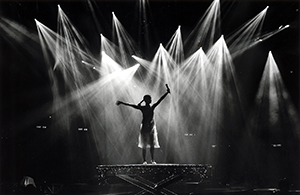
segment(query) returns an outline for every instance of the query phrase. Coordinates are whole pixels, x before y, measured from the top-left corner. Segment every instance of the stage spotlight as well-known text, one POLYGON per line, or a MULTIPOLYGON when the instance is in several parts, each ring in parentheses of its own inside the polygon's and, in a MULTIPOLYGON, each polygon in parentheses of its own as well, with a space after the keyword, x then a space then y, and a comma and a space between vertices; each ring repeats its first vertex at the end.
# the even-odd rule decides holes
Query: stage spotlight
POLYGON ((269 6, 268 6, 261 12, 266 12, 268 10, 269 6))
POLYGON ((40 22, 35 18, 34 20, 36 24, 36 25, 40 25, 40 22))

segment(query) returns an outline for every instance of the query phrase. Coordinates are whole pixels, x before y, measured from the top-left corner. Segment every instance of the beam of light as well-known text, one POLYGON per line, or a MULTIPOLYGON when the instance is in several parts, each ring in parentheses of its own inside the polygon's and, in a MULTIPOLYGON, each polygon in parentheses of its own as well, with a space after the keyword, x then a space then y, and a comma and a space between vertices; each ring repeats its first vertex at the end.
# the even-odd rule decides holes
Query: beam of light
POLYGON ((296 128, 298 124, 296 123, 297 119, 296 114, 296 110, 290 99, 289 94, 283 83, 279 70, 273 56, 270 51, 268 57, 265 67, 262 78, 260 83, 255 102, 256 104, 255 110, 259 109, 260 110, 266 110, 260 113, 261 116, 257 116, 250 120, 254 121, 250 124, 255 125, 256 131, 263 131, 262 127, 259 126, 259 119, 266 121, 268 126, 266 130, 273 131, 276 133, 281 130, 281 125, 277 125, 280 123, 284 123, 283 121, 284 117, 282 115, 288 116, 291 121, 293 128, 296 128), (284 108, 286 110, 281 110, 284 108))
MULTIPOLYGON (((47 60, 47 63, 51 64, 51 58, 54 58, 55 62, 55 65, 56 65, 60 64, 58 63, 64 61, 63 55, 60 55, 64 52, 62 51, 64 46, 68 45, 67 40, 43 24, 36 20, 35 20, 40 40, 40 44, 42 45, 42 49, 44 54, 44 56, 47 60), (62 46, 63 47, 58 47, 58 41, 62 46), (49 51, 51 55, 48 54, 49 51), (61 59, 62 61, 59 60, 61 59)), ((78 53, 79 57, 81 55, 84 59, 89 61, 93 61, 93 63, 98 63, 96 59, 89 54, 76 46, 76 45, 69 44, 70 47, 72 47, 72 51, 74 51, 74 53, 78 53)), ((66 65, 66 63, 62 63, 62 66, 66 65)), ((55 70, 57 66, 54 66, 53 70, 54 68, 55 70)), ((80 62, 79 58, 78 61, 80 62)))
POLYGON ((152 62, 148 60, 146 60, 134 55, 132 55, 132 58, 136 60, 134 61, 136 61, 142 66, 139 69, 137 73, 137 77, 139 80, 143 80, 146 76, 149 73, 147 72, 152 70, 148 67, 151 67, 151 64, 152 62))
MULTIPOLYGON (((70 132, 76 118, 82 118, 85 124, 89 120, 84 117, 86 116, 90 116, 91 112, 85 109, 89 105, 87 101, 83 96, 81 89, 88 83, 97 77, 93 69, 83 64, 82 61, 89 61, 96 64, 99 63, 90 54, 87 48, 84 40, 79 33, 73 26, 62 10, 60 6, 58 6, 58 32, 57 34, 35 19, 44 55, 48 64, 54 67, 55 72, 53 71, 49 71, 49 76, 52 81, 53 106, 52 110, 56 118, 63 119, 66 120, 58 120, 54 126, 60 129, 68 130, 63 132, 70 132), (69 101, 68 98, 70 93, 78 97, 73 99, 80 99, 80 101, 69 101), (78 111, 75 115, 73 110, 78 111)), ((68 141, 72 144, 72 139, 68 141)))
MULTIPOLYGON (((172 105, 177 108, 176 116, 174 116, 179 122, 176 124, 179 128, 177 135, 175 135, 179 137, 174 144, 182 143, 180 144, 184 146, 185 149, 177 149, 187 154, 191 154, 195 152, 195 148, 199 148, 199 141, 200 137, 207 139, 207 133, 205 125, 203 125, 207 119, 207 113, 211 112, 208 103, 207 105, 208 97, 208 82, 207 77, 210 64, 211 65, 207 57, 201 47, 200 49, 183 62, 183 63, 179 70, 175 72, 174 78, 177 78, 179 84, 178 88, 175 88, 177 92, 175 97, 172 98, 176 104, 172 105), (191 135, 193 136, 185 136, 186 141, 179 139, 183 135, 191 135), (196 109, 192 109, 193 106, 196 109), (184 150, 187 148, 189 148, 188 150, 184 150)), ((199 156, 187 155, 187 157, 178 160, 193 162, 199 160, 198 158, 202 158, 205 162, 209 162, 209 158, 205 158, 206 155, 200 151, 199 156)), ((208 150, 209 146, 204 145, 200 146, 208 152, 206 154, 211 152, 208 150)), ((207 145, 211 144, 208 140, 207 145)))
POLYGON ((29 31, 26 27, 21 25, 16 22, 1 16, 0 21, 0 32, 3 37, 13 46, 20 50, 22 49, 25 52, 30 56, 31 56, 35 57, 40 56, 40 49, 38 36, 34 33, 29 31), (29 43, 31 44, 26 44, 29 43))
POLYGON ((280 28, 275 30, 261 35, 255 39, 250 43, 248 45, 244 45, 242 49, 241 47, 240 49, 236 51, 231 54, 232 58, 234 58, 240 55, 246 51, 247 50, 268 39, 280 32, 286 29, 287 27, 288 29, 288 26, 284 26, 286 27, 280 28))
MULTIPOLYGON (((103 35, 101 33, 100 37, 101 35, 101 57, 103 52, 105 53, 112 58, 112 59, 120 64, 122 64, 122 61, 120 59, 120 53, 121 53, 119 49, 119 47, 109 40, 103 35)), ((123 64, 123 66, 128 66, 131 64, 123 64)))
MULTIPOLYGON (((249 139, 251 140, 246 142, 251 150, 251 156, 254 166, 258 166, 262 163, 267 164, 274 158, 273 155, 268 147, 261 147, 264 145, 272 145, 275 143, 279 143, 283 146, 289 148, 293 148, 292 150, 297 151, 296 144, 297 146, 299 135, 299 119, 297 111, 290 98, 290 96, 284 84, 279 70, 272 53, 270 51, 268 57, 259 86, 255 99, 255 103, 249 116, 247 127, 247 130, 249 134, 245 139, 249 139), (258 150, 260 152, 254 152, 258 150)), ((280 178, 280 171, 276 171, 268 166, 263 169, 259 168, 260 172, 256 175, 268 175, 275 178, 280 178)), ((277 161, 275 166, 280 167, 287 162, 293 162, 294 158, 287 157, 284 161, 277 161)))
MULTIPOLYGON (((210 111, 207 116, 207 129, 216 136, 217 135, 222 134, 229 138, 228 141, 234 144, 235 140, 231 140, 231 134, 238 134, 238 130, 241 128, 242 122, 244 118, 241 105, 240 95, 238 91, 239 90, 238 86, 236 82, 236 75, 231 57, 223 36, 222 35, 215 45, 208 51, 207 56, 210 61, 212 65, 210 75, 206 75, 209 79, 208 96, 208 100, 207 104, 210 105, 210 111), (232 102, 235 102, 235 105, 232 105, 232 102), (232 122, 234 121, 240 121, 238 122, 232 122)), ((216 141, 217 137, 211 136, 207 136, 211 143, 216 141)))
MULTIPOLYGON (((67 45, 67 42, 64 37, 61 36, 43 24, 37 20, 35 19, 36 24, 40 42, 44 56, 46 59, 47 64, 51 64, 51 58, 55 60, 55 64, 53 67, 54 70, 59 62, 59 58, 60 60, 62 58, 60 54, 62 48, 58 47, 57 44, 59 42, 63 45, 67 45), (55 59, 56 56, 58 56, 58 59, 55 59)), ((72 46, 72 50, 76 53, 80 53, 80 55, 84 57, 82 58, 87 61, 91 61, 94 63, 99 63, 95 58, 88 53, 83 50, 79 48, 75 45, 70 45, 72 46)))
MULTIPOLYGON (((60 106, 56 108, 55 113, 60 112, 64 112, 59 121, 74 120, 81 112, 86 113, 81 116, 92 129, 97 129, 101 127, 102 131, 93 131, 93 133, 97 147, 99 156, 102 154, 104 146, 109 146, 111 153, 120 152, 119 143, 122 143, 126 140, 132 140, 134 136, 129 139, 129 137, 123 138, 128 134, 118 132, 125 127, 122 123, 116 123, 117 120, 121 121, 123 116, 114 109, 113 109, 115 101, 122 96, 126 97, 131 100, 137 93, 130 88, 134 83, 133 76, 139 66, 138 64, 126 69, 113 72, 104 76, 98 80, 87 85, 85 87, 71 93, 63 99, 61 99, 60 106), (107 137, 105 144, 103 141, 103 136, 107 137), (80 113, 78 111, 78 107, 73 105, 80 105, 80 113), (82 94, 79 98, 78 93, 82 94), (115 136, 119 133, 118 137, 115 136)), ((122 153, 118 153, 124 159, 136 159, 136 157, 132 158, 132 156, 123 157, 122 153)), ((136 129, 131 127, 132 123, 128 122, 130 124, 128 129, 133 131, 136 129)), ((109 159, 113 159, 107 151, 105 157, 109 156, 109 159)), ((129 113, 127 117, 131 116, 129 113)))
MULTIPOLYGON (((81 59, 85 59, 85 57, 81 52, 77 52, 81 50, 86 51, 86 53, 90 53, 87 46, 86 42, 84 39, 71 23, 71 22, 63 11, 59 5, 58 8, 58 20, 57 18, 58 25, 57 30, 57 34, 64 39, 57 39, 56 42, 56 47, 57 51, 56 56, 57 61, 56 62, 55 67, 59 65, 59 63, 65 64, 69 63, 70 69, 72 69, 76 71, 77 67, 77 59, 78 55, 81 59), (74 48, 78 48, 75 51, 74 48)), ((74 77, 76 74, 74 71, 73 73, 74 77)))
POLYGON ((134 55, 131 56, 143 66, 148 67, 149 66, 151 62, 147 60, 146 60, 134 55))
MULTIPOLYGON (((56 40, 59 38, 63 39, 59 36, 59 35, 41 23, 37 20, 35 19, 36 24, 39 37, 41 46, 42 46, 42 49, 47 65, 51 66, 51 59, 55 57, 56 53, 55 49, 56 47, 56 40), (49 53, 50 51, 50 55, 49 53)), ((55 66, 54 67, 55 69, 55 66)))
POLYGON ((184 43, 185 46, 191 50, 187 52, 189 53, 194 53, 197 49, 201 47, 205 50, 210 48, 213 44, 217 37, 221 36, 220 35, 220 1, 218 0, 214 0, 204 14, 194 29, 187 38, 184 43))
POLYGON ((116 62, 111 58, 104 52, 102 52, 101 70, 101 75, 104 76, 112 73, 116 71, 121 71, 119 70, 123 69, 121 65, 116 62))
POLYGON ((270 38, 271 37, 284 30, 290 27, 288 26, 290 25, 287 25, 282 28, 269 32, 262 35, 258 38, 258 41, 263 41, 270 38))
POLYGON ((135 46, 137 45, 127 32, 113 12, 113 22, 112 20, 113 26, 113 35, 117 36, 116 37, 116 41, 113 41, 114 43, 118 45, 120 53, 119 59, 121 60, 120 63, 121 64, 126 65, 130 64, 131 55, 136 54, 138 54, 138 51, 135 46))
POLYGON ((179 64, 183 61, 184 57, 183 45, 181 33, 180 26, 178 28, 167 45, 166 48, 170 48, 168 50, 168 52, 173 59, 176 64, 177 65, 181 65, 179 64))
MULTIPOLYGON (((36 74, 43 77, 46 69, 41 65, 44 65, 43 52, 42 54, 41 47, 39 41, 39 37, 37 34, 26 27, 13 20, 4 17, 0 17, 0 35, 13 49, 15 57, 16 58, 21 54, 24 58, 21 65, 24 66, 27 64, 27 60, 30 60, 31 68, 33 68, 36 74), (35 63, 32 63, 31 59, 34 59, 35 63)), ((22 118, 18 123, 18 125, 22 130, 35 124, 47 115, 51 113, 49 110, 49 102, 45 102, 40 108, 34 108, 31 110, 27 110, 28 115, 22 117, 22 118)), ((43 94, 48 89, 42 88, 34 88, 36 89, 26 90, 26 95, 18 92, 21 97, 30 95, 35 94, 43 94)), ((1 64, 4 65, 11 65, 9 64, 1 64)), ((4 63, 4 61, 1 62, 4 63)))
POLYGON ((267 12, 267 8, 263 10, 258 14, 242 26, 234 33, 225 40, 228 42, 230 52, 234 57, 241 54, 242 53, 246 50, 250 48, 249 45, 253 46, 259 39, 257 39, 261 34, 261 29, 267 12))
POLYGON ((149 73, 146 77, 144 82, 149 83, 153 86, 154 90, 157 86, 164 86, 164 83, 172 82, 171 73, 174 69, 175 64, 173 60, 170 55, 163 46, 161 43, 160 45, 149 67, 148 66, 149 72, 149 73))
MULTIPOLYGON (((207 82, 206 75, 208 74, 207 71, 210 71, 209 67, 205 67, 210 63, 207 57, 202 48, 201 48, 185 60, 183 64, 179 69, 178 74, 181 74, 178 77, 180 81, 180 87, 181 91, 180 92, 180 96, 184 96, 186 92, 186 89, 191 89, 198 94, 197 96, 201 97, 200 92, 202 90, 198 90, 199 85, 204 85, 205 89, 206 88, 207 82)), ((191 96, 194 97, 194 95, 191 96)))

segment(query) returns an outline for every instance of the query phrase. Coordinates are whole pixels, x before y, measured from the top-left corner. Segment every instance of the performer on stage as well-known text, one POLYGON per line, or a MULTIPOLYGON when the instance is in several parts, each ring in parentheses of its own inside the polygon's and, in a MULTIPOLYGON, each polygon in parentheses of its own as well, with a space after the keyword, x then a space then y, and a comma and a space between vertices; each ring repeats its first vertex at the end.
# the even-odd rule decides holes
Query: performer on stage
POLYGON ((155 160, 154 159, 154 148, 160 148, 159 144, 158 139, 156 127, 154 120, 154 110, 161 102, 170 92, 170 90, 167 84, 166 85, 167 90, 166 92, 158 101, 151 106, 151 104, 152 100, 150 95, 145 95, 140 103, 136 105, 127 103, 121 101, 117 101, 116 104, 119 105, 121 104, 132 107, 141 111, 143 116, 139 137, 139 142, 138 147, 142 148, 143 164, 147 164, 146 157, 146 148, 150 148, 151 162, 152 164, 156 164, 155 160), (141 106, 142 102, 146 102, 144 106, 141 106))

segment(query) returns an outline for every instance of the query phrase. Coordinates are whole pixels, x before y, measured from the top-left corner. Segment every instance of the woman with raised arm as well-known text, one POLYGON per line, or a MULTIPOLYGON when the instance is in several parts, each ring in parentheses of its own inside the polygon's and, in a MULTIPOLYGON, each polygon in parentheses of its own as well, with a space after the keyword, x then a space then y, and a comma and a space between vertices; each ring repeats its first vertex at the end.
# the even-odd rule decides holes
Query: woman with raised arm
POLYGON ((158 139, 156 127, 154 120, 154 110, 161 102, 170 92, 170 90, 167 84, 166 83, 167 92, 163 95, 162 95, 158 101, 152 105, 151 106, 152 99, 150 95, 145 95, 140 103, 136 105, 127 103, 121 101, 117 101, 116 104, 118 105, 122 104, 128 106, 141 110, 143 117, 140 130, 138 147, 142 148, 143 164, 147 164, 146 157, 146 148, 150 148, 151 162, 152 164, 156 164, 155 160, 154 159, 154 148, 160 148, 159 144, 158 139), (142 102, 146 102, 144 106, 141 106, 142 102))

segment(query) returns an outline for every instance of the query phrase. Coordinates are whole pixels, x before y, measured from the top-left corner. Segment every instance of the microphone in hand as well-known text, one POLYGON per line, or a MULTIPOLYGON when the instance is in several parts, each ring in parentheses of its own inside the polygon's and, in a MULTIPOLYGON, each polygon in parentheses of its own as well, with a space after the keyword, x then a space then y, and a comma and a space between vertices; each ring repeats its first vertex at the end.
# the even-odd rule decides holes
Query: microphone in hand
POLYGON ((168 85, 169 84, 166 84, 167 92, 171 94, 170 89, 168 85))

